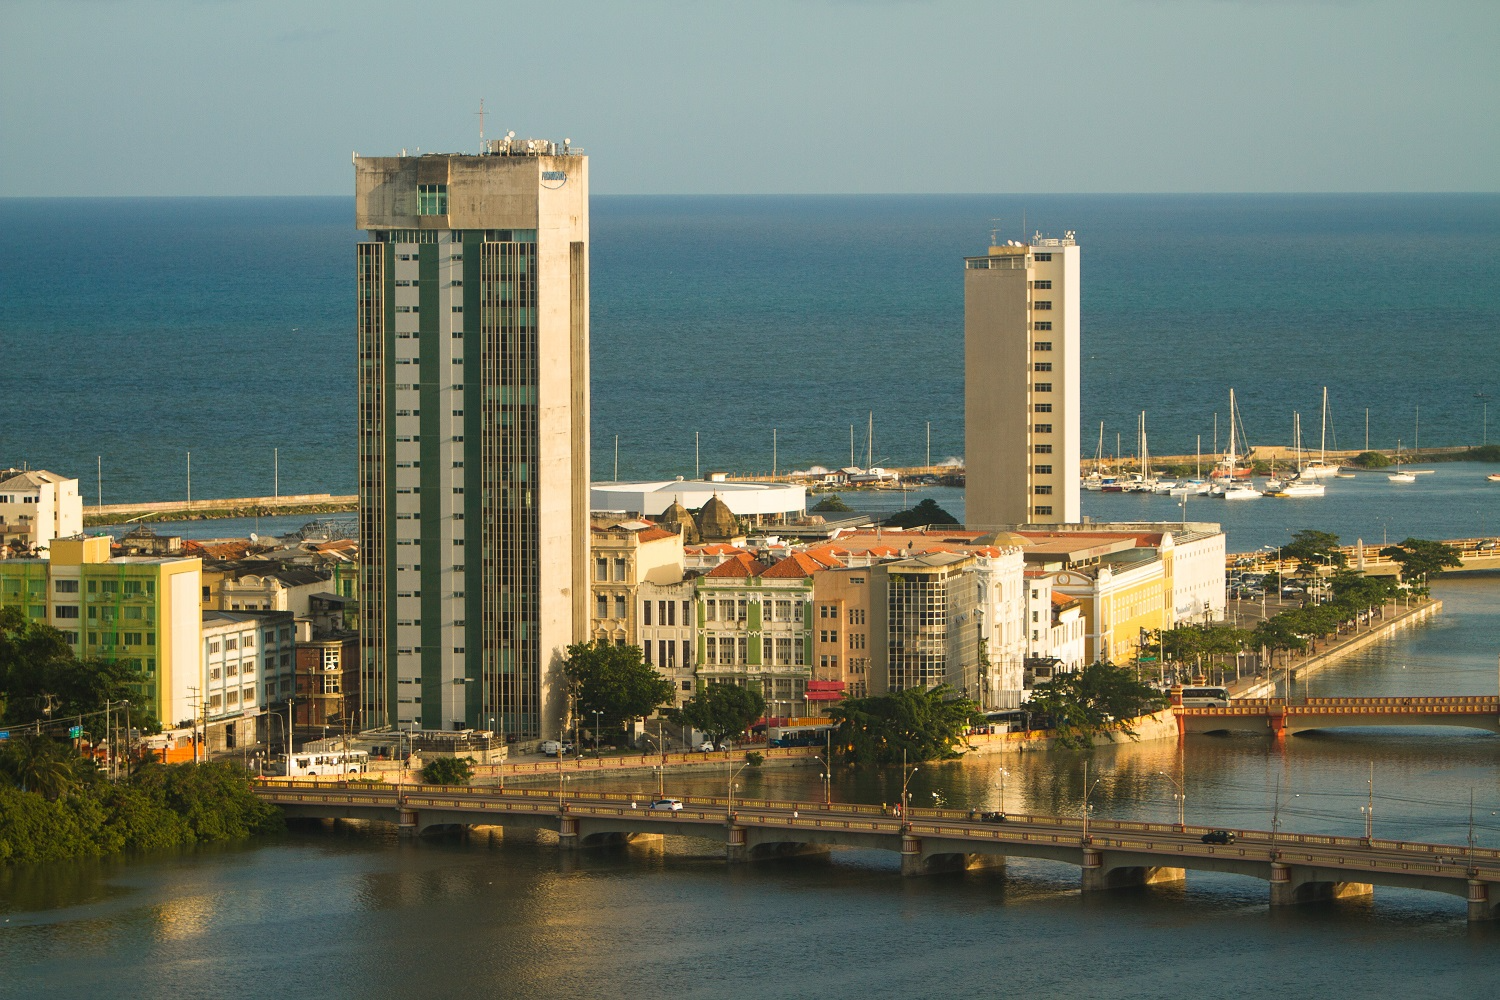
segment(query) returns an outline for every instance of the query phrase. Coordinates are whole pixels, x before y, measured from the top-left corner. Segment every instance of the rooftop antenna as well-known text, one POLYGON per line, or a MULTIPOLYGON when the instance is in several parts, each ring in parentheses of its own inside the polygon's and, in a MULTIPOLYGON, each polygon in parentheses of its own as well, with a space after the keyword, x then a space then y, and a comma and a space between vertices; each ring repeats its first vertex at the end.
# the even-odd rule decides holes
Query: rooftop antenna
POLYGON ((481 97, 477 114, 479 121, 479 135, 481 151, 484 149, 484 122, 485 116, 484 99, 481 97))
POLYGON ((1002 220, 998 218, 991 218, 990 221, 994 224, 991 229, 991 246, 998 246, 998 234, 1002 220))

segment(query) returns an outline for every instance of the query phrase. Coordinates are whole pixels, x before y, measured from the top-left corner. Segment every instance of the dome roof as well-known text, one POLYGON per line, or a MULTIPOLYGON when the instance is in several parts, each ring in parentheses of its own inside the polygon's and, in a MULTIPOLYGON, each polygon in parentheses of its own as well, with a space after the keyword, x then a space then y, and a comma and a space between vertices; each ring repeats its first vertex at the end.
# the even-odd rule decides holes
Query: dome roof
POLYGON ((663 512, 656 522, 666 529, 674 531, 682 535, 685 544, 698 544, 701 540, 697 525, 685 507, 679 502, 674 500, 663 512))
POLYGON ((699 530, 705 540, 721 540, 735 537, 739 532, 738 522, 728 505, 716 494, 699 510, 697 518, 699 530))

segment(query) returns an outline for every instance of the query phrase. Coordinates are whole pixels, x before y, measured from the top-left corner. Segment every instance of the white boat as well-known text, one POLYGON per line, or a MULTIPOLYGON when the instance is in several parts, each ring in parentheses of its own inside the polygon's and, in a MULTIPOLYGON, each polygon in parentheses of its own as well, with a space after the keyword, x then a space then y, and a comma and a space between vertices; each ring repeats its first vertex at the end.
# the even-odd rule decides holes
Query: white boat
POLYGON ((1337 464, 1328 464, 1326 460, 1326 444, 1328 415, 1327 386, 1323 390, 1322 415, 1322 428, 1320 442, 1320 454, 1319 459, 1308 463, 1300 472, 1300 477, 1306 479, 1316 479, 1336 477, 1341 469, 1337 464))
POLYGON ((1386 476, 1390 482, 1406 484, 1416 482, 1416 476, 1411 472, 1401 470, 1401 443, 1398 438, 1398 445, 1396 451, 1395 459, 1396 471, 1386 476))
POLYGON ((1102 491, 1105 486, 1114 483, 1114 476, 1106 476, 1102 462, 1103 447, 1104 424, 1101 420, 1098 446, 1096 452, 1096 461, 1094 470, 1082 480, 1082 486, 1084 490, 1092 492, 1102 491))
POLYGON ((1500 482, 1500 473, 1493 473, 1486 477, 1487 481, 1492 482, 1500 482))
POLYGON ((1237 478, 1236 462, 1238 458, 1236 447, 1236 420, 1237 410, 1234 391, 1231 387, 1229 406, 1230 425, 1228 450, 1223 461, 1225 473, 1210 495, 1219 499, 1232 500, 1239 500, 1260 498, 1263 494, 1247 481, 1242 481, 1237 478))
POLYGON ((1314 477, 1308 477, 1306 469, 1302 462, 1302 455, 1300 431, 1300 414, 1294 413, 1294 443, 1298 473, 1291 479, 1274 487, 1268 482, 1266 494, 1279 498, 1296 498, 1321 497, 1326 494, 1326 487, 1314 477))

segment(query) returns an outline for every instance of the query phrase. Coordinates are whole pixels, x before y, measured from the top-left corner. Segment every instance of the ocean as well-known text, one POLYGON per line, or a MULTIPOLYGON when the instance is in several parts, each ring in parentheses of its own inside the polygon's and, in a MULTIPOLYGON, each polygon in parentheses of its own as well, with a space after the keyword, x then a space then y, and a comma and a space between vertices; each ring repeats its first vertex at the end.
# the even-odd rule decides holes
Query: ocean
MULTIPOLYGON (((1422 446, 1480 444, 1500 362, 1500 195, 1328 195, 595 197, 592 204, 592 412, 594 477, 613 477, 617 434, 620 478, 692 476, 696 432, 703 470, 758 471, 783 469, 847 463, 852 425, 861 462, 871 413, 877 463, 915 464, 942 459, 962 456, 962 257, 1024 230, 1075 231, 1083 249, 1084 439, 1091 454, 1101 420, 1110 452, 1118 432, 1131 453, 1137 412, 1147 410, 1153 454, 1211 452, 1215 413, 1224 438, 1228 389, 1234 386, 1252 443, 1287 443, 1295 410, 1315 441, 1322 386, 1328 385, 1337 444, 1363 447, 1367 409, 1371 447, 1411 446, 1419 415, 1422 446)), ((184 497, 190 453, 194 497, 269 495, 278 464, 280 492, 355 492, 352 198, 0 199, 0 465, 27 463, 78 477, 89 503, 184 497)))

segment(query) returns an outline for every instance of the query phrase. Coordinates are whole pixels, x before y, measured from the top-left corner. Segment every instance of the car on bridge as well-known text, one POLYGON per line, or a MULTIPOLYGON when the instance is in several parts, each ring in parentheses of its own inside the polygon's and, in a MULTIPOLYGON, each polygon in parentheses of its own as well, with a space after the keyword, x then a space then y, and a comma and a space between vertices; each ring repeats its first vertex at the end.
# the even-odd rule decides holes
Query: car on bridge
POLYGON ((651 801, 648 805, 648 809, 654 811, 671 811, 673 812, 682 811, 683 807, 683 803, 680 799, 672 798, 662 798, 651 801))
POLYGON ((1225 845, 1234 843, 1235 837, 1233 832, 1225 830, 1215 830, 1203 834, 1200 839, 1202 843, 1208 844, 1225 845))

